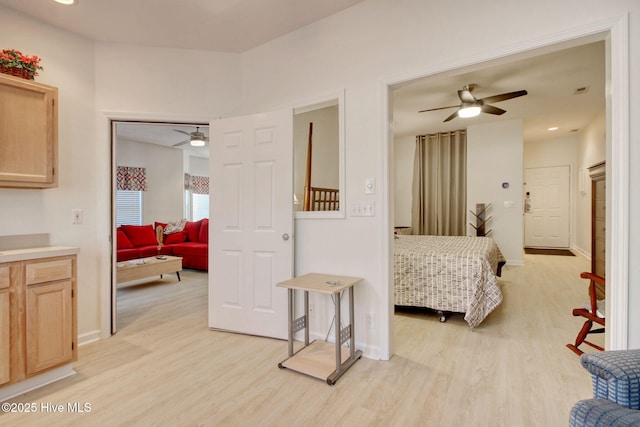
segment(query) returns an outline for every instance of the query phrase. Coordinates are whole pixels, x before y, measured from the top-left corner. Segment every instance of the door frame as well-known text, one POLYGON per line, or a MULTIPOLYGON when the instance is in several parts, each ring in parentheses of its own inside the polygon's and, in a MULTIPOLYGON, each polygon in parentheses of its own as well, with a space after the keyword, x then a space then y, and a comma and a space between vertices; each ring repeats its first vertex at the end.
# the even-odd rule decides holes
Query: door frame
POLYGON ((608 282, 612 284, 608 289, 607 308, 609 312, 605 347, 610 350, 628 349, 628 310, 629 280, 628 274, 629 252, 629 154, 630 148, 629 125, 629 15, 625 14, 618 17, 597 22, 492 51, 492 54, 480 54, 418 73, 406 74, 382 81, 380 90, 382 99, 381 117, 382 129, 382 171, 383 207, 381 211, 381 248, 380 277, 387 286, 387 293, 381 292, 379 311, 381 315, 380 330, 381 356, 385 359, 392 357, 394 332, 393 317, 393 226, 394 222, 393 165, 393 118, 392 93, 395 88, 417 79, 452 72, 513 56, 530 57, 592 42, 604 40, 606 45, 607 79, 610 84, 610 90, 606 99, 607 217, 607 271, 608 282))
POLYGON ((116 171, 115 166, 116 150, 113 132, 113 123, 118 122, 138 122, 195 123, 208 123, 213 122, 212 117, 191 115, 181 117, 177 115, 170 116, 151 113, 109 112, 103 111, 97 122, 97 128, 102 140, 106 141, 106 146, 108 162, 102 173, 104 186, 103 198, 98 200, 97 215, 98 230, 102 230, 97 240, 105 243, 100 252, 101 265, 101 286, 100 299, 101 303, 100 322, 100 331, 99 338, 104 339, 109 338, 116 330, 116 306, 115 295, 117 287, 115 274, 116 264, 116 246, 115 238, 116 234, 115 219, 115 192, 114 179, 116 171))

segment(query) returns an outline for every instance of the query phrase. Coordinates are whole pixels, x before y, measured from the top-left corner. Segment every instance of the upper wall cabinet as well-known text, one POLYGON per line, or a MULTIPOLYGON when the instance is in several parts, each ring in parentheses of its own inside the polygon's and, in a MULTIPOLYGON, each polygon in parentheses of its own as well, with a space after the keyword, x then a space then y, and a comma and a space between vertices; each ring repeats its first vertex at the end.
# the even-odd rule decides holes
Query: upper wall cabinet
POLYGON ((0 187, 27 188, 49 188, 57 186, 57 141, 58 135, 57 88, 21 78, 0 74, 0 187))

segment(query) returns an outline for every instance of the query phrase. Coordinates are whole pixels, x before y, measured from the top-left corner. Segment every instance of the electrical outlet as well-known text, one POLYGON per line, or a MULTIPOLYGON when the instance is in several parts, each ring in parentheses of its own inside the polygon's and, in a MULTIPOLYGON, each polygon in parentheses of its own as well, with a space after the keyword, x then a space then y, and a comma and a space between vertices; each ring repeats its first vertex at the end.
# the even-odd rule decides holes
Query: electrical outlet
POLYGON ((83 210, 81 209, 73 209, 72 212, 72 224, 82 224, 83 222, 83 210))
POLYGON ((376 330, 376 318, 375 314, 370 313, 366 313, 365 316, 366 328, 370 330, 376 330))

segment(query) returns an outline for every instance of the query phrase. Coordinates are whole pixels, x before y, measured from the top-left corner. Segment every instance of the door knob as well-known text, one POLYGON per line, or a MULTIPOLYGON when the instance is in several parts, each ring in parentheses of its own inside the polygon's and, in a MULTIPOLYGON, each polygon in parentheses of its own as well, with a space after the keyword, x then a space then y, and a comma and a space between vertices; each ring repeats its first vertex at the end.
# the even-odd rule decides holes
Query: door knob
POLYGON ((282 238, 284 241, 288 241, 289 239, 289 235, 286 233, 285 232, 282 236, 282 238))

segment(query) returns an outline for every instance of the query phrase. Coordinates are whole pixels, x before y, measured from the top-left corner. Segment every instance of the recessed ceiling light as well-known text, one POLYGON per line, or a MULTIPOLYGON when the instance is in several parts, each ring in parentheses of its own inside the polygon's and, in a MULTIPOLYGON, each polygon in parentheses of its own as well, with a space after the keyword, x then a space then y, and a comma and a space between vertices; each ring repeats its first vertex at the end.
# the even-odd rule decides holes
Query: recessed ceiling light
POLYGON ((53 0, 56 2, 60 4, 67 5, 73 5, 77 3, 77 0, 53 0))
POLYGON ((558 127, 552 127, 548 128, 548 131, 553 131, 558 130, 558 127))

